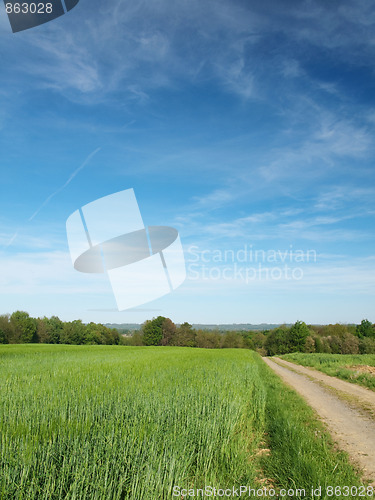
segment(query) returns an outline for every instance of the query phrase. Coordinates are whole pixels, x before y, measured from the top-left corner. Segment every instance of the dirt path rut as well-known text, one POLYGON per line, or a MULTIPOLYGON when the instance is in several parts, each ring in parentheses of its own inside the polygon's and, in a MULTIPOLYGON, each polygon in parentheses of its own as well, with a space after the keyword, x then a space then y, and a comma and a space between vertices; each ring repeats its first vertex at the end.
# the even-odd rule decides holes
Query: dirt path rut
POLYGON ((332 436, 342 450, 347 451, 352 460, 358 464, 363 470, 363 476, 375 485, 375 420, 369 415, 365 415, 358 409, 351 407, 338 396, 321 386, 321 382, 348 396, 355 398, 357 404, 362 401, 366 407, 375 407, 375 394, 368 390, 304 367, 275 358, 276 362, 269 358, 263 358, 267 365, 271 367, 282 379, 299 393, 318 414, 326 424, 332 436))

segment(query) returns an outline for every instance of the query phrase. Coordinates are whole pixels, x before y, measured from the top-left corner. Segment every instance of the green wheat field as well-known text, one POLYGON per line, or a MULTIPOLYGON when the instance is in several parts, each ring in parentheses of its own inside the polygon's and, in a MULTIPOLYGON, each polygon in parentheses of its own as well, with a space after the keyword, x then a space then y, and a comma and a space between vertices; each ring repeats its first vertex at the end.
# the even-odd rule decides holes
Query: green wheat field
POLYGON ((299 396, 282 384, 255 352, 238 349, 217 350, 163 347, 86 346, 51 345, 2 345, 0 352, 0 499, 104 499, 119 499, 152 500, 173 498, 173 487, 200 488, 210 485, 216 488, 249 485, 261 488, 306 488, 306 498, 315 498, 309 493, 312 487, 332 485, 362 485, 361 481, 344 454, 336 451, 322 426, 299 396))

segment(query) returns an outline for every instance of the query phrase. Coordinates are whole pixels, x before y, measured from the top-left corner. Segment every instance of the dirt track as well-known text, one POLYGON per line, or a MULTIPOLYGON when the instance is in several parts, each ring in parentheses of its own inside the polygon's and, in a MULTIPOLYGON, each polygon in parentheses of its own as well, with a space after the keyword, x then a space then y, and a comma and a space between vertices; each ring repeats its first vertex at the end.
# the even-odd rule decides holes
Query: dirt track
POLYGON ((348 452, 351 459, 363 469, 363 476, 375 485, 375 419, 371 417, 370 413, 365 414, 360 408, 366 407, 370 411, 375 411, 375 393, 369 390, 324 374, 320 372, 276 358, 263 358, 266 363, 288 384, 298 392, 318 414, 321 419, 325 422, 332 436, 340 448, 348 452), (322 384, 329 386, 336 391, 336 395, 329 389, 322 387, 322 384), (341 397, 349 398, 351 406, 346 402, 341 397), (352 407, 354 402, 359 408, 352 407))

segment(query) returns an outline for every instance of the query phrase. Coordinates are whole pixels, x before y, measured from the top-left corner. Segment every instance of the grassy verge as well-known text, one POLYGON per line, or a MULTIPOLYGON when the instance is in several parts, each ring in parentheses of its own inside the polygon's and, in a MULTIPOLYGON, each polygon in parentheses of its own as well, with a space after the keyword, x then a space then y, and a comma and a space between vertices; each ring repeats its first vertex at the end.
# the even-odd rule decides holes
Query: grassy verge
POLYGON ((286 360, 308 367, 312 367, 329 375, 334 376, 346 381, 361 385, 375 391, 375 375, 350 367, 368 366, 375 367, 375 355, 345 355, 317 353, 306 354, 300 353, 294 353, 281 356, 280 357, 286 360))

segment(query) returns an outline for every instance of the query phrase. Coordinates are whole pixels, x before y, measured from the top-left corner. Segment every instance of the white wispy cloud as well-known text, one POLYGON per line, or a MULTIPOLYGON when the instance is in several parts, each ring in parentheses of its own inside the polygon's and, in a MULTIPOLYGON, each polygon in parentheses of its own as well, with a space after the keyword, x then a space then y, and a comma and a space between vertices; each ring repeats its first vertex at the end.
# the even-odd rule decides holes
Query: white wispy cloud
POLYGON ((375 189, 371 187, 358 187, 351 185, 336 185, 325 188, 322 192, 318 194, 313 207, 317 210, 329 211, 343 209, 352 203, 356 211, 359 210, 362 214, 366 214, 371 207, 371 203, 375 196, 375 189))
POLYGON ((18 294, 32 295, 45 294, 90 294, 108 291, 108 284, 106 283, 104 275, 91 275, 77 272, 73 268, 69 253, 58 250, 49 251, 21 252, 11 254, 3 252, 0 255, 1 261, 0 294, 5 294, 9 295, 18 294))
POLYGON ((14 67, 14 72, 29 75, 31 85, 35 76, 34 85, 56 91, 73 100, 79 96, 87 102, 96 102, 104 100, 113 92, 122 91, 124 96, 137 97, 143 100, 150 89, 172 87, 183 79, 193 80, 218 78, 225 88, 247 98, 252 94, 252 72, 245 67, 244 46, 249 43, 249 34, 257 16, 241 6, 223 0, 203 2, 196 1, 172 3, 165 1, 141 1, 131 6, 119 0, 113 0, 104 4, 97 2, 83 13, 81 6, 77 6, 75 11, 41 29, 23 33, 19 39, 17 49, 27 42, 30 56, 22 67, 14 67), (38 57, 38 65, 33 63, 38 57))
POLYGON ((220 295, 221 292, 231 290, 231 293, 242 293, 246 291, 250 294, 266 291, 271 294, 282 291, 289 294, 298 293, 347 295, 363 295, 375 293, 375 270, 373 264, 374 255, 371 259, 355 258, 345 256, 325 258, 318 256, 317 260, 303 263, 299 262, 277 263, 257 262, 237 262, 236 266, 231 261, 220 264, 213 262, 208 263, 200 261, 188 264, 188 279, 184 290, 193 293, 198 293, 201 286, 206 293, 208 289, 211 293, 220 295), (284 270, 287 264, 288 271, 284 270))
POLYGON ((191 241, 201 242, 208 247, 219 243, 222 239, 246 242, 251 241, 282 241, 291 243, 303 240, 319 246, 323 244, 330 243, 358 241, 369 242, 373 240, 373 234, 364 228, 360 228, 360 222, 363 217, 373 217, 374 213, 352 198, 353 210, 328 210, 322 215, 320 208, 315 208, 313 202, 304 207, 293 206, 262 212, 253 213, 245 216, 228 218, 224 221, 207 210, 206 215, 198 212, 191 212, 184 216, 176 218, 171 224, 181 228, 181 232, 191 241), (345 224, 349 221, 358 221, 349 227, 345 224))
MULTIPOLYGON (((2 37, 9 50, 19 50, 26 42, 30 56, 20 68, 14 63, 11 69, 15 75, 24 74, 37 77, 33 84, 56 91, 73 100, 80 98, 93 102, 104 100, 113 92, 123 91, 123 95, 143 99, 155 88, 174 87, 184 79, 190 81, 217 81, 218 85, 244 99, 264 97, 265 92, 272 91, 274 78, 288 79, 307 75, 302 66, 310 46, 335 49, 342 58, 353 61, 353 53, 366 58, 374 56, 372 3, 368 0, 356 5, 348 1, 341 2, 339 8, 302 1, 286 10, 277 2, 271 2, 267 10, 253 3, 242 4, 228 0, 186 1, 171 3, 166 0, 143 0, 131 5, 119 0, 110 0, 105 3, 93 0, 89 10, 81 4, 65 16, 39 29, 34 29, 12 38, 12 44, 2 37), (261 44, 270 41, 275 44, 267 54, 261 44), (277 48, 281 44, 283 51, 277 48)), ((7 23, 6 16, 1 16, 2 22, 7 23)))

